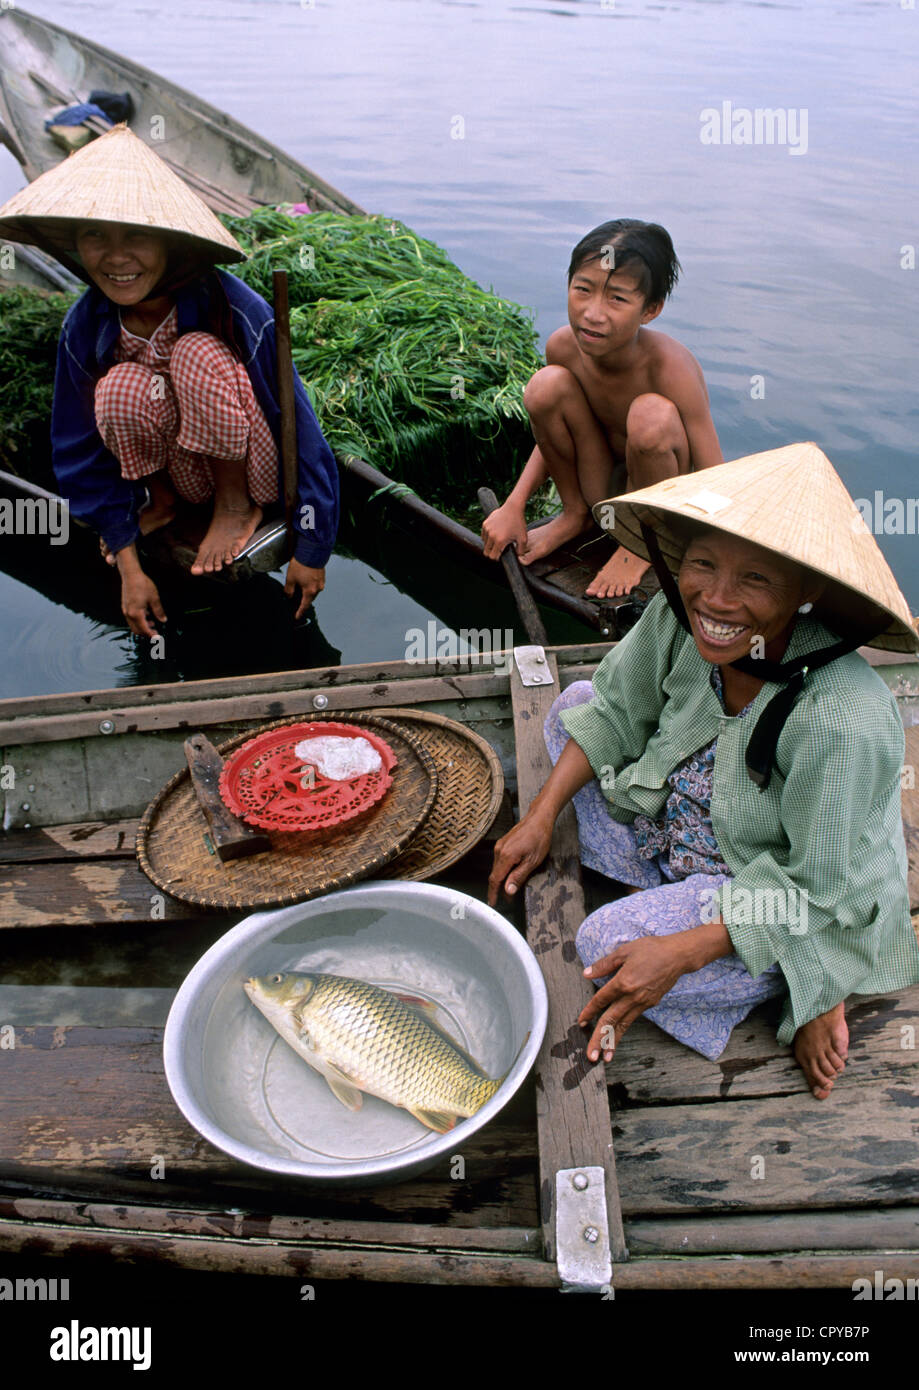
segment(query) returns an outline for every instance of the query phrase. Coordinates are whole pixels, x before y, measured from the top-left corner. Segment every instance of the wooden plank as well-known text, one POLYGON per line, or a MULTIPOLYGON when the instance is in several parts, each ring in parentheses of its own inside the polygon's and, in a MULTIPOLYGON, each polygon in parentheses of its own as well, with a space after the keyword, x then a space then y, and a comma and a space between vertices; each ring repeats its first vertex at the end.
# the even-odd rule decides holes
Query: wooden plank
POLYGON ((626 1216, 732 1209, 775 1210, 838 1208, 919 1202, 919 1098, 914 1080, 892 1079, 871 1087, 847 1086, 843 1076, 827 1102, 816 1101, 809 1093, 726 1103, 656 1106, 617 1111, 613 1120, 622 1205, 626 1216))
POLYGON ((165 920, 186 920, 211 914, 166 895, 144 875, 136 863, 122 860, 103 860, 95 862, 74 862, 5 865, 0 870, 0 930, 27 927, 64 927, 109 924, 153 924, 165 920))
POLYGON ((884 1209, 749 1215, 688 1219, 631 1220, 624 1223, 631 1257, 663 1254, 770 1253, 818 1250, 897 1250, 919 1253, 919 1206, 884 1209))
POLYGON ((257 1241, 120 1233, 114 1243, 109 1232, 0 1221, 0 1252, 28 1251, 30 1257, 97 1254, 125 1260, 228 1274, 276 1275, 303 1280, 351 1279, 365 1281, 524 1288, 558 1287, 558 1277, 552 1265, 536 1258, 466 1253, 460 1250, 431 1254, 410 1249, 323 1249, 257 1241))
MULTIPOLYGON (((279 694, 306 689, 325 692, 351 685, 385 684, 434 676, 443 678, 489 672, 496 664, 489 659, 467 655, 454 658, 420 662, 402 660, 344 665, 142 686, 111 688, 101 690, 25 697, 12 697, 0 700, 0 723, 22 718, 126 708, 271 693, 279 694)), ((596 665, 614 644, 608 641, 548 647, 562 667, 575 663, 596 665)), ((505 670, 504 654, 496 654, 496 659, 505 670)))
MULTIPOLYGON (((162 1203, 238 1205, 277 1212, 278 1180, 234 1160, 209 1144, 185 1121, 171 1097, 162 1066, 162 1028, 41 1027, 15 1028, 13 1047, 0 1050, 5 1120, 0 1130, 0 1190, 16 1196, 24 1190, 108 1200, 124 1195, 149 1203, 152 1190, 162 1203), (151 1184, 151 1170, 159 1155, 165 1176, 151 1184)), ((284 1184, 286 1213, 324 1220, 356 1214, 362 1219, 406 1220, 474 1227, 534 1227, 537 1222, 536 1151, 532 1120, 533 1095, 528 1086, 517 1095, 494 1122, 463 1141, 464 1179, 451 1177, 452 1154, 438 1161, 428 1173, 404 1183, 348 1189, 322 1184, 284 1184)))
POLYGON ((79 1202, 16 1196, 0 1199, 0 1218, 104 1230, 111 1232, 125 1231, 180 1235, 230 1236, 241 1239, 255 1238, 302 1243, 373 1243, 422 1249, 536 1255, 541 1252, 541 1232, 535 1228, 450 1228, 438 1225, 358 1220, 325 1220, 218 1208, 190 1210, 186 1208, 119 1203, 79 1202))
MULTIPOLYGON (((728 1046, 715 1062, 682 1045, 643 1017, 635 1021, 616 1050, 614 1061, 605 1069, 616 1109, 639 1105, 715 1098, 730 1099, 799 1094, 807 1089, 791 1047, 776 1043, 775 1032, 778 1004, 770 1004, 756 1010, 733 1031, 728 1046)), ((919 1017, 919 986, 898 995, 863 998, 856 996, 846 1008, 850 1033, 850 1052, 844 1077, 846 1089, 899 1079, 906 1083, 905 1068, 916 1069, 919 1050, 903 1045, 911 1039, 919 1017)))
MULTIPOLYGON (((22 717, 0 728, 0 737, 8 760, 14 747, 76 738, 103 739, 109 745, 105 755, 111 759, 119 734, 166 729, 197 730, 227 721, 268 720, 294 715, 308 716, 315 712, 315 690, 301 687, 293 690, 152 705, 145 707, 108 707, 102 719, 99 711, 22 717)), ((354 686, 320 692, 326 697, 322 709, 329 711, 378 706, 414 705, 440 700, 473 700, 483 696, 507 695, 507 675, 485 673, 472 675, 432 677, 354 686)))
POLYGON ((37 863, 48 861, 117 858, 133 859, 138 818, 109 822, 97 820, 76 822, 0 836, 0 864, 37 863))
MULTIPOLYGON (((542 1228, 548 1258, 555 1259, 555 1175, 559 1170, 582 1166, 601 1166, 605 1171, 610 1243, 614 1262, 628 1258, 622 1225, 604 1068, 586 1063, 586 1036, 575 1022, 591 991, 576 964, 575 934, 585 915, 575 814, 570 804, 558 819, 548 862, 525 884, 527 938, 543 970, 549 997, 549 1015, 545 1037, 536 1063, 542 1228)), ((547 657, 553 685, 524 687, 515 667, 510 674, 517 753, 520 815, 524 814, 552 769, 543 737, 544 720, 559 689, 556 660, 547 657)))
MULTIPOLYGON (((409 1250, 347 1249, 318 1249, 278 1243, 122 1233, 114 1244, 109 1232, 0 1220, 0 1251, 7 1253, 28 1252, 29 1257, 97 1254, 112 1259, 242 1275, 276 1275, 303 1280, 344 1279, 523 1288, 558 1288, 558 1275, 550 1263, 534 1258, 476 1255, 454 1250, 431 1254, 409 1250)), ((832 1287, 851 1291, 856 1278, 874 1279, 873 1258, 864 1253, 808 1256, 637 1259, 615 1266, 612 1288, 620 1292, 641 1289, 704 1290, 823 1289, 832 1287)), ((905 1280, 919 1276, 919 1256, 890 1251, 884 1258, 883 1278, 905 1280)))

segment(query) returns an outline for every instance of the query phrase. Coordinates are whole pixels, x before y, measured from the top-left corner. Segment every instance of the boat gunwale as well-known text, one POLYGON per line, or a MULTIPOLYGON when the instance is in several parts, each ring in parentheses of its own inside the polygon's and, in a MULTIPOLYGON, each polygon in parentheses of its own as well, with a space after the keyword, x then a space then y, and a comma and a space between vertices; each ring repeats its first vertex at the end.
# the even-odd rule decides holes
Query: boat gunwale
MULTIPOLYGON (((0 24, 5 19, 26 20, 26 25, 17 25, 20 35, 32 25, 39 30, 48 30, 65 39, 77 50, 84 50, 117 70, 133 75, 145 86, 155 91, 163 91, 175 101, 196 107, 221 129, 225 127, 227 137, 245 140, 261 157, 285 168, 300 181, 306 174, 308 182, 304 195, 310 185, 327 197, 340 203, 343 210, 352 214, 365 215, 367 211, 280 148, 247 127, 241 122, 175 83, 125 56, 53 22, 14 7, 0 7, 0 24)), ((19 123, 13 119, 13 112, 2 75, 5 63, 0 66, 0 115, 29 160, 23 171, 30 182, 43 171, 32 164, 22 140, 19 123)), ((5 48, 0 28, 0 52, 5 48)), ((61 163, 66 157, 65 152, 61 151, 61 163)))

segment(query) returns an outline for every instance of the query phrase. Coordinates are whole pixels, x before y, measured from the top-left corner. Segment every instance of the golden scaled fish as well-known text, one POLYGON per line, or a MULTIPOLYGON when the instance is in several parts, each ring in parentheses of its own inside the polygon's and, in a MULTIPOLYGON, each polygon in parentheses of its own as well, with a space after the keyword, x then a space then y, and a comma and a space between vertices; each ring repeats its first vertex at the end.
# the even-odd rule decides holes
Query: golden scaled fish
POLYGON ((363 1091, 406 1110, 427 1127, 441 1134, 453 1128, 458 1118, 471 1117, 496 1093, 504 1078, 490 1080, 477 1065, 432 1019, 437 1007, 412 995, 401 995, 360 980, 323 973, 278 973, 247 980, 243 986, 249 998, 299 1056, 324 1076, 335 1096, 352 1112, 361 1109, 363 1091))

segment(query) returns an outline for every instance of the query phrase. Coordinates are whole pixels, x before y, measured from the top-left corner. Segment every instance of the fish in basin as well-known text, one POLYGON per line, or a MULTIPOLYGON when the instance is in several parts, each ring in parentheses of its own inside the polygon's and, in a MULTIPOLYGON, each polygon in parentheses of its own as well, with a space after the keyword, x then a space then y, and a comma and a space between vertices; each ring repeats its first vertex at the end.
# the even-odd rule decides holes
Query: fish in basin
POLYGON ((429 1128, 443 1134, 453 1128, 459 1118, 471 1117, 497 1092, 504 1078, 491 1079, 431 1018, 436 1006, 414 996, 404 995, 355 979, 331 974, 287 972, 248 979, 243 986, 249 998, 299 1056, 323 1076, 337 1098, 352 1112, 361 1108, 363 1091, 404 1109, 429 1128))

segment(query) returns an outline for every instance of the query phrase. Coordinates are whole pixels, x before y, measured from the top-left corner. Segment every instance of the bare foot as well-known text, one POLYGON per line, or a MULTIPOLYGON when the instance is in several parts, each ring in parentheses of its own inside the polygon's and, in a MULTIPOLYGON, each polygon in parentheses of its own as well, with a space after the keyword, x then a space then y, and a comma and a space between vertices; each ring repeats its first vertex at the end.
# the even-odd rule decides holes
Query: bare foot
POLYGON ((844 1013, 844 1003, 840 1002, 837 1006, 812 1020, 797 1031, 794 1040, 794 1054, 816 1099, 823 1100, 829 1096, 835 1080, 844 1068, 848 1050, 849 1035, 844 1013))
POLYGON ((585 591, 587 597, 602 598, 627 595, 640 581, 650 567, 649 562, 620 547, 611 558, 600 570, 585 591))
POLYGON ((208 530, 200 545, 196 558, 190 572, 197 575, 219 571, 223 566, 231 564, 262 521, 262 508, 253 502, 244 507, 227 507, 216 504, 212 520, 208 530))
POLYGON ((590 526, 590 512, 571 512, 563 510, 560 515, 544 525, 531 529, 527 532, 528 542, 525 554, 518 556, 521 564, 527 565, 545 556, 579 535, 590 526))

